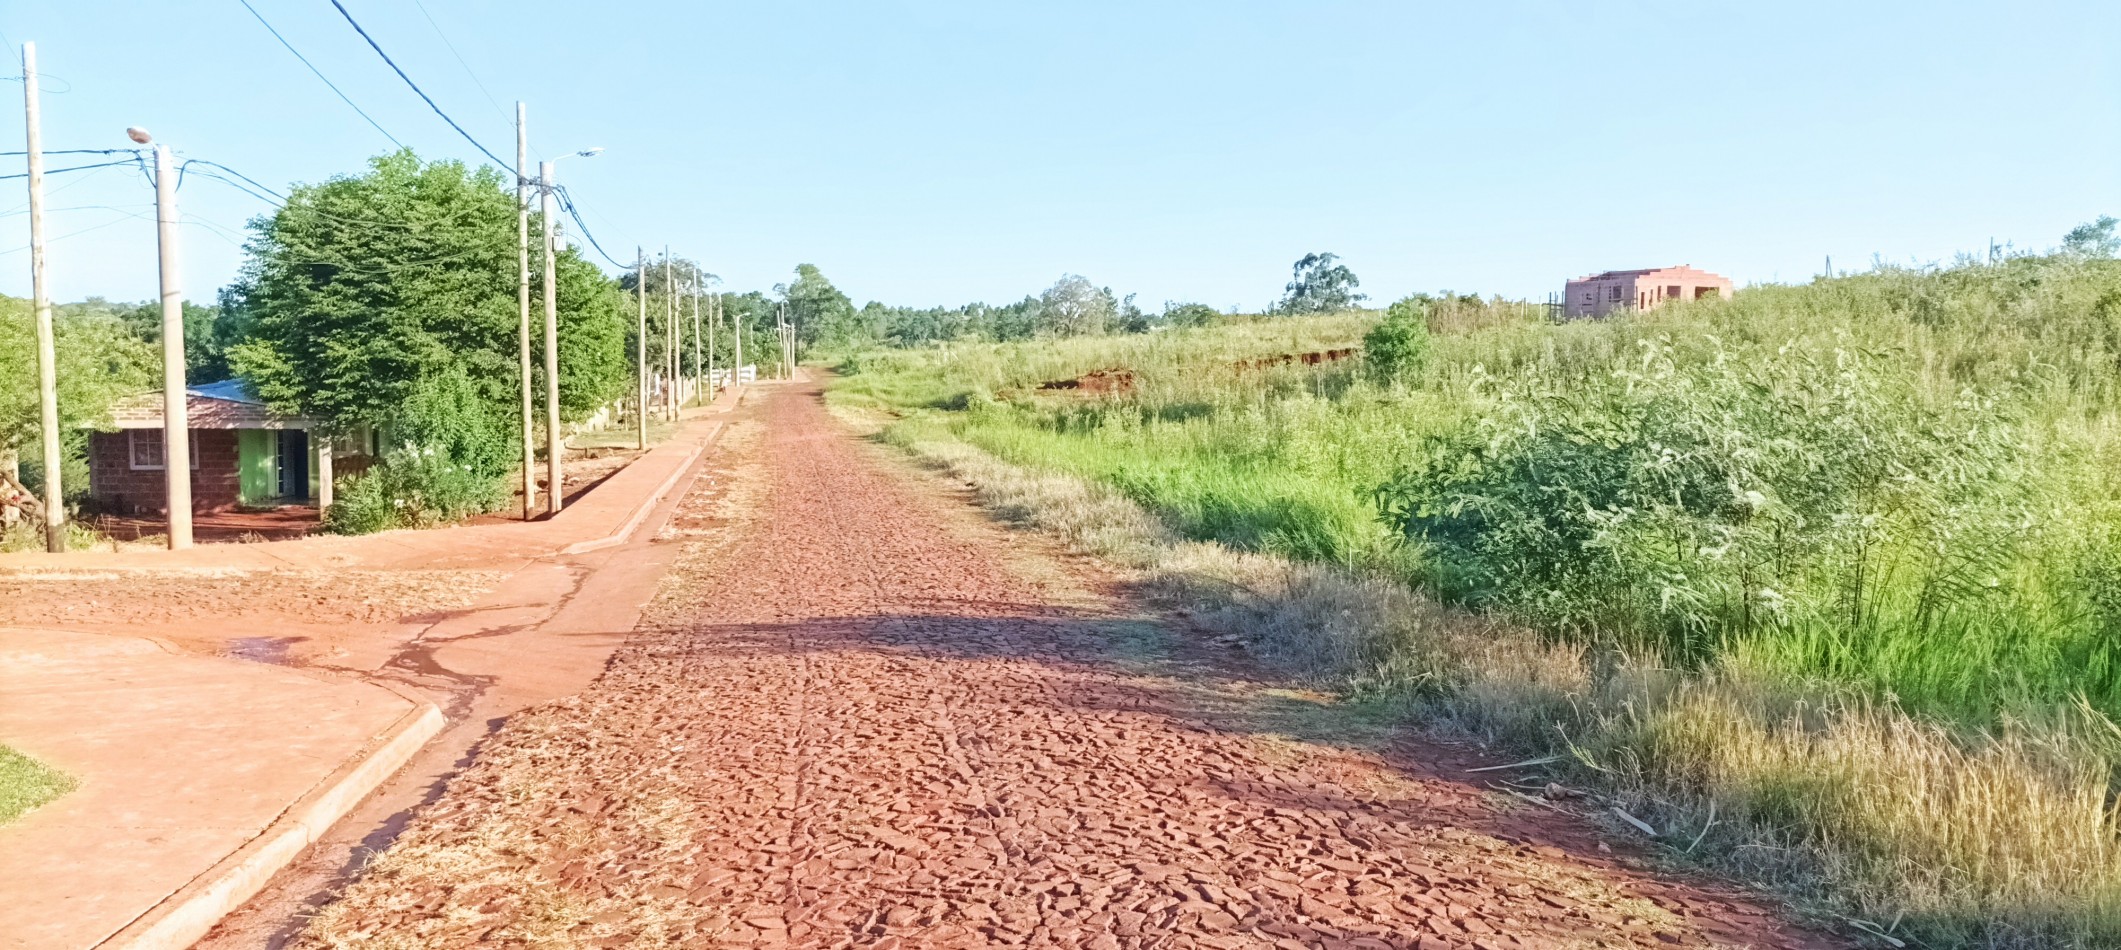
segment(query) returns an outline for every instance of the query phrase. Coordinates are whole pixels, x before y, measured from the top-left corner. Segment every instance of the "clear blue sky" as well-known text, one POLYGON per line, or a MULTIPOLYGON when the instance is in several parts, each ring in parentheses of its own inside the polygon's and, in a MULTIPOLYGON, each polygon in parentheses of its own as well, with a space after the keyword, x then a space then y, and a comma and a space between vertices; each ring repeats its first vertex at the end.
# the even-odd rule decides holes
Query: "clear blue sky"
MULTIPOLYGON (((1376 300, 1437 288, 1543 297, 1573 274, 1688 262, 1747 282, 1807 279, 1830 253, 1838 266, 1945 259, 1995 240, 2046 248, 2073 224, 2121 208, 2121 5, 2110 2, 1494 2, 1104 2, 588 3, 343 0, 401 65, 492 150, 512 158, 511 102, 529 101, 533 147, 546 155, 598 144, 608 152, 560 167, 606 248, 626 259, 636 241, 698 258, 738 289, 765 288, 812 261, 855 299, 921 305, 1016 299, 1074 271, 1154 307, 1169 299, 1259 307, 1277 295, 1293 260, 1309 250, 1339 252, 1376 300)), ((125 126, 144 125, 185 155, 223 162, 275 187, 352 171, 389 144, 273 40, 237 0, 22 0, 0 10, 5 42, 37 41, 47 82, 46 148, 123 147, 125 126)), ((121 169, 49 179, 55 296, 147 299, 155 290, 153 230, 150 191, 138 173, 121 169)), ((474 157, 322 0, 251 0, 268 19, 391 133, 426 156, 474 157)), ((213 181, 191 180, 184 189, 186 295, 205 301, 237 271, 241 224, 262 205, 213 181)), ((0 183, 0 294, 28 294, 27 225, 20 179, 0 183)), ((0 150, 21 149, 20 85, 10 84, 0 129, 0 150)))

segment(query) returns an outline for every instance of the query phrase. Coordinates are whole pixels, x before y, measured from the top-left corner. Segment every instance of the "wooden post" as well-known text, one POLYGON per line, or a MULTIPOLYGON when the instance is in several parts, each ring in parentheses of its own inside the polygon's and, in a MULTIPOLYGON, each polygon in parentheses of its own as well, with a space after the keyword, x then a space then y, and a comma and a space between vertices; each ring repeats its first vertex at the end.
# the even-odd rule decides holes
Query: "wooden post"
POLYGON ((544 319, 544 369, 546 376, 545 416, 547 441, 547 511, 555 515, 562 510, 564 502, 563 471, 564 446, 561 432, 558 379, 557 282, 556 254, 559 228, 553 205, 553 184, 554 162, 540 163, 542 217, 545 226, 543 287, 544 319))
POLYGON ((518 250, 519 364, 521 399, 522 479, 522 519, 526 521, 532 518, 535 507, 537 489, 532 358, 531 341, 528 227, 530 182, 527 176, 527 137, 525 105, 520 100, 517 104, 517 154, 519 246, 518 250))
POLYGON ((31 265, 39 395, 43 486, 43 512, 47 550, 56 553, 68 549, 62 478, 63 456, 57 405, 55 338, 50 293, 47 281, 44 231, 39 77, 34 43, 25 43, 22 50, 26 104, 26 143, 31 265))
POLYGON ((637 355, 637 398, 635 415, 638 449, 647 449, 647 416, 649 409, 649 386, 647 366, 647 324, 645 251, 637 245, 636 292, 638 308, 637 355))
POLYGON ((699 288, 696 275, 688 297, 692 312, 692 333, 691 337, 693 357, 693 391, 696 398, 702 387, 701 380, 706 368, 701 358, 701 341, 700 337, 701 325, 699 310, 699 288))
POLYGON ((666 380, 666 387, 663 400, 665 409, 672 422, 679 418, 677 391, 677 348, 674 342, 676 327, 675 289, 670 249, 667 244, 663 257, 665 280, 664 294, 666 303, 666 318, 664 328, 665 353, 662 367, 666 380))
POLYGON ((157 209, 164 389, 164 452, 169 549, 192 547, 191 476, 182 300, 178 262, 178 219, 172 154, 165 144, 154 147, 157 209))
POLYGON ((316 470, 318 485, 316 501, 320 512, 328 509, 334 502, 333 467, 333 438, 329 435, 311 429, 310 436, 315 443, 314 448, 316 456, 316 470))

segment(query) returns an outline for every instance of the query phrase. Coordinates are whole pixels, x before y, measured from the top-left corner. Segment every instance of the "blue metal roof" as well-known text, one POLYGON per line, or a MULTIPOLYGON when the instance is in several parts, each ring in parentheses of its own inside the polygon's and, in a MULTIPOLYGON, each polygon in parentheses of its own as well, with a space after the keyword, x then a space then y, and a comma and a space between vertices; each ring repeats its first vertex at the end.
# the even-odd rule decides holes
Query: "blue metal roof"
POLYGON ((221 400, 254 405, 264 405, 246 381, 239 379, 230 379, 217 382, 187 387, 187 392, 192 395, 221 400))

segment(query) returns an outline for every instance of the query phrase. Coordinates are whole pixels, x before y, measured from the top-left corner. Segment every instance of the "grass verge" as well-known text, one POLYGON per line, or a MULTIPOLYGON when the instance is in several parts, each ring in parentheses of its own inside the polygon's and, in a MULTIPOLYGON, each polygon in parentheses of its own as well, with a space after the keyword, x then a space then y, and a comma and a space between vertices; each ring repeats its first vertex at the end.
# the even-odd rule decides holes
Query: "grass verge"
POLYGON ((72 779, 6 746, 0 746, 0 826, 9 823, 71 790, 75 786, 72 779))

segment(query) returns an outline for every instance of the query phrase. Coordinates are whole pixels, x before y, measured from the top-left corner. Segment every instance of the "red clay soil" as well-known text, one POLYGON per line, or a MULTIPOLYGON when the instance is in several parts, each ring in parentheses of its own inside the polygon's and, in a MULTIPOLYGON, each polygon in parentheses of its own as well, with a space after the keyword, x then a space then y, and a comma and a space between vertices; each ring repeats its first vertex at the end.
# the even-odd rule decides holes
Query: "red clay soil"
MULTIPOLYGON (((563 505, 572 505, 644 453, 635 449, 598 448, 563 456, 565 463, 563 477, 566 490, 563 505)), ((499 524, 521 520, 522 502, 521 479, 518 468, 508 478, 510 500, 497 511, 474 516, 465 520, 464 525, 499 524)), ((550 516, 544 512, 545 489, 548 483, 546 467, 541 459, 533 476, 539 492, 539 508, 533 515, 533 521, 550 516)))
MULTIPOLYGON (((193 519, 194 540, 199 543, 234 543, 299 538, 318 530, 319 512, 314 506, 288 506, 266 509, 196 512, 193 519)), ((123 541, 133 541, 149 537, 162 537, 167 535, 167 521, 159 516, 106 516, 95 519, 93 526, 108 537, 123 541)))
POLYGON ((1266 695, 1216 671, 1213 650, 1083 583, 1086 575, 979 517, 935 482, 846 433, 823 412, 814 386, 779 390, 760 411, 767 426, 718 508, 680 519, 669 536, 687 547, 629 643, 588 691, 513 719, 482 748, 478 760, 301 939, 303 946, 987 946, 1372 948, 1689 946, 1807 948, 1829 945, 1733 894, 1630 870, 1600 848, 1581 822, 1426 773, 1427 764, 1320 740, 1286 739, 1255 713, 1266 695))
POLYGON ((1285 354, 1242 361, 1235 365, 1239 371, 1262 369, 1291 364, 1316 365, 1338 362, 1354 357, 1359 352, 1357 348, 1350 347, 1330 350, 1309 352, 1298 354, 1285 354))
POLYGON ((1138 377, 1134 371, 1125 369, 1107 369, 1094 371, 1072 379, 1044 382, 1038 388, 1043 391, 1071 391, 1094 395, 1118 395, 1132 392, 1137 387, 1138 377))

